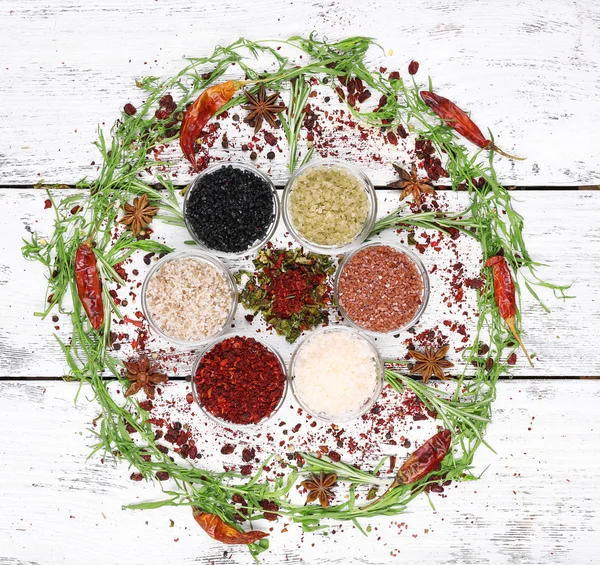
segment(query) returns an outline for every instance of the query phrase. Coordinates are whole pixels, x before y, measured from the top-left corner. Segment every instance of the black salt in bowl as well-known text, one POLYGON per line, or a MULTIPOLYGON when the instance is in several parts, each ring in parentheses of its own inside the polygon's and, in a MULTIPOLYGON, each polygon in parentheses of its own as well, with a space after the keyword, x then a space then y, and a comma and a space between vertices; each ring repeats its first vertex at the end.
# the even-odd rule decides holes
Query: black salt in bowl
POLYGON ((184 219, 189 232, 196 242, 204 249, 222 257, 231 258, 249 254, 263 246, 274 235, 279 217, 279 205, 274 185, 268 177, 253 166, 242 163, 221 163, 209 167, 193 181, 185 197, 183 208, 184 219))

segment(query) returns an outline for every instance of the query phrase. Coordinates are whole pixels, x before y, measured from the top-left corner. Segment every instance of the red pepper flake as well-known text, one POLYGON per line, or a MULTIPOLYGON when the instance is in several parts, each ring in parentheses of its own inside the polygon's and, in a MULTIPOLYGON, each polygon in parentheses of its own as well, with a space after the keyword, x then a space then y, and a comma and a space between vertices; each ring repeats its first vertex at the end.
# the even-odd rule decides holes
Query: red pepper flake
POLYGON ((46 199, 44 203, 44 209, 48 209, 52 207, 52 203, 50 199, 46 199))
POLYGON ((397 145, 398 144, 398 140, 396 134, 392 132, 388 132, 387 137, 389 143, 393 145, 397 145))
POLYGON ((418 72, 419 68, 419 64, 418 62, 413 60, 414 61, 411 61, 408 67, 408 71, 410 75, 414 75, 418 72))
POLYGON ((253 448, 244 448, 242 452, 242 460, 247 463, 251 461, 255 458, 255 449, 253 448))
POLYGON ((240 472, 243 476, 247 476, 251 475, 252 471, 252 465, 250 465, 249 464, 241 467, 240 472))
POLYGON ((256 424, 272 413, 282 397, 285 381, 285 375, 278 357, 264 345, 252 338, 235 336, 219 342, 204 354, 194 377, 194 383, 197 389, 199 401, 208 412, 221 419, 238 424, 256 424))
POLYGON ((507 362, 510 365, 515 365, 517 360, 517 356, 515 352, 514 352, 508 357, 507 362))

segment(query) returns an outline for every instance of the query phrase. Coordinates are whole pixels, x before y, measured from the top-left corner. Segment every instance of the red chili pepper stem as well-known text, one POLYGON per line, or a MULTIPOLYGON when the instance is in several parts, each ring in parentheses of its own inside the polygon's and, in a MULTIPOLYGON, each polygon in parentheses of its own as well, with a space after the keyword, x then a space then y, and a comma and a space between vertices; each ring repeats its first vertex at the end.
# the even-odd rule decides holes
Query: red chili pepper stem
POLYGON ((516 330, 514 317, 510 316, 512 317, 505 318, 505 322, 511 331, 515 339, 516 339, 524 353, 528 361, 532 368, 535 368, 528 353, 521 339, 516 330))
POLYGON ((506 157, 513 160, 526 160, 526 157, 519 157, 509 154, 505 152, 494 144, 495 143, 492 143, 486 147, 487 150, 494 151, 497 153, 506 157))

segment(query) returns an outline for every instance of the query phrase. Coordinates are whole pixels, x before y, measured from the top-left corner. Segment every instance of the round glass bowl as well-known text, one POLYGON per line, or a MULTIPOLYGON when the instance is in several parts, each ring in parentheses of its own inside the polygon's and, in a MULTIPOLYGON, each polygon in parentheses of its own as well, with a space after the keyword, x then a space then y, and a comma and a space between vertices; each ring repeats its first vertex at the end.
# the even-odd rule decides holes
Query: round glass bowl
MULTIPOLYGON (((376 336, 395 334, 408 329, 417 323, 425 310, 428 303, 430 292, 430 285, 427 271, 419 256, 405 246, 380 241, 364 244, 345 256, 338 268, 334 283, 334 300, 345 321, 352 326, 362 331, 371 335, 376 336), (345 269, 350 261, 359 253, 364 250, 373 247, 389 247, 404 254, 412 261, 422 280, 423 288, 421 298, 421 302, 414 314, 407 323, 398 327, 385 331, 377 331, 369 328, 361 324, 352 318, 344 307, 343 300, 340 296, 340 281, 345 269)), ((382 306, 382 300, 381 295, 376 297, 378 305, 382 306)))
MULTIPOLYGON (((277 228, 280 214, 280 207, 276 189, 270 178, 264 173, 252 165, 239 162, 220 162, 209 167, 197 176, 191 184, 185 196, 183 204, 183 215, 186 226, 190 234, 196 243, 204 250, 223 258, 235 259, 241 257, 251 254, 260 248, 272 238, 277 228), (265 235, 256 241, 246 249, 234 252, 230 252, 212 248, 207 245, 197 234, 192 225, 188 217, 187 208, 189 204, 189 199, 198 186, 206 176, 224 167, 230 167, 252 173, 264 181, 268 186, 272 197, 273 209, 273 215, 270 224, 268 224, 265 235)), ((238 221, 243 222, 243 215, 238 221)))
MULTIPOLYGON (((327 326, 311 332, 297 347, 291 359, 288 372, 288 378, 293 395, 300 406, 308 413, 320 420, 328 422, 344 422, 357 418, 371 409, 379 396, 383 386, 384 370, 384 362, 376 346, 367 335, 357 330, 346 326, 327 326), (335 414, 322 410, 318 410, 311 406, 302 395, 302 386, 298 384, 298 363, 302 361, 304 356, 309 354, 310 347, 325 334, 333 334, 342 333, 364 344, 375 365, 375 379, 372 390, 368 392, 356 408, 335 414)), ((332 371, 338 371, 340 379, 327 390, 322 389, 316 393, 320 395, 319 402, 328 403, 330 398, 333 401, 342 397, 344 393, 348 395, 356 393, 356 389, 344 390, 344 385, 350 382, 349 368, 355 367, 352 355, 356 355, 359 350, 358 343, 353 343, 352 351, 339 362, 331 360, 332 365, 328 365, 323 354, 318 357, 319 365, 317 371, 322 379, 326 379, 333 375, 332 371)), ((339 348, 329 347, 329 351, 339 352, 339 348)), ((324 343, 325 347, 332 344, 324 343)))
MULTIPOLYGON (((194 250, 170 253, 156 262, 147 274, 143 283, 141 291, 141 304, 144 315, 152 330, 170 342, 184 348, 191 349, 206 343, 225 332, 232 322, 237 308, 237 287, 232 275, 226 266, 217 258, 201 251, 194 250), (228 312, 222 325, 215 331, 205 337, 194 340, 184 340, 168 334, 158 322, 149 305, 147 296, 149 283, 162 267, 173 261, 183 259, 190 259, 207 265, 223 275, 228 289, 231 294, 228 312)), ((185 317, 190 315, 190 310, 183 305, 180 316, 185 317)), ((166 292, 178 291, 171 283, 166 292)), ((185 286, 180 292, 185 293, 185 286)), ((207 288, 214 288, 212 285, 207 288)))
POLYGON ((260 426, 274 418, 277 413, 283 405, 287 394, 288 386, 286 375, 286 366, 281 356, 275 349, 268 345, 263 341, 253 337, 247 339, 252 339, 258 343, 275 356, 280 365, 284 378, 282 395, 279 401, 271 413, 257 423, 244 424, 231 422, 225 419, 212 414, 201 402, 198 394, 195 377, 198 369, 205 355, 211 351, 214 347, 225 340, 237 337, 245 337, 237 335, 226 335, 214 340, 206 346, 203 352, 197 357, 192 366, 191 381, 192 394, 196 403, 205 416, 212 421, 220 425, 228 428, 249 430, 260 426))
POLYGON ((359 245, 368 237, 375 223, 377 214, 377 200, 372 182, 361 170, 345 162, 331 159, 316 159, 302 167, 292 175, 285 187, 282 199, 282 215, 285 226, 294 239, 298 241, 304 248, 317 253, 328 255, 336 255, 345 253, 359 245), (350 242, 339 245, 324 245, 311 241, 301 234, 295 225, 293 216, 291 212, 291 198, 295 184, 299 177, 319 168, 334 169, 340 169, 358 180, 366 193, 369 207, 365 221, 361 229, 350 242))

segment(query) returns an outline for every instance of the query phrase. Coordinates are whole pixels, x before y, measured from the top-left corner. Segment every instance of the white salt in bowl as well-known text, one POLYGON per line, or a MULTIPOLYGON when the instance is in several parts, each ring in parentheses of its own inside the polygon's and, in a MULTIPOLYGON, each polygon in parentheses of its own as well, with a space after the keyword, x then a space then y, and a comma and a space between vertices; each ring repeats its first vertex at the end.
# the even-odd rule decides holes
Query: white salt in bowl
POLYGON ((330 422, 345 422, 359 417, 372 408, 382 390, 385 369, 382 357, 373 341, 362 332, 346 326, 327 326, 314 331, 298 345, 291 359, 288 371, 289 386, 298 404, 307 412, 319 420, 330 422))

